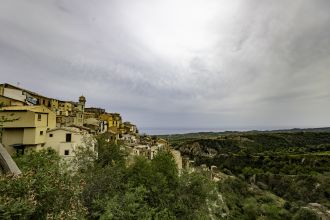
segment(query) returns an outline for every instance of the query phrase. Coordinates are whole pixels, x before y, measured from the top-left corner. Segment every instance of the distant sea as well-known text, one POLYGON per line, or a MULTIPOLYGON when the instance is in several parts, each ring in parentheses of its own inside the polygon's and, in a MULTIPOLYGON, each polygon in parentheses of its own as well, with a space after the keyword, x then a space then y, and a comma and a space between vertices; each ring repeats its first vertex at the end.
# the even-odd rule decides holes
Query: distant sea
POLYGON ((140 128, 140 134, 144 134, 143 133, 150 135, 156 135, 175 134, 182 134, 188 133, 207 132, 222 132, 227 130, 228 129, 224 129, 206 128, 140 128))

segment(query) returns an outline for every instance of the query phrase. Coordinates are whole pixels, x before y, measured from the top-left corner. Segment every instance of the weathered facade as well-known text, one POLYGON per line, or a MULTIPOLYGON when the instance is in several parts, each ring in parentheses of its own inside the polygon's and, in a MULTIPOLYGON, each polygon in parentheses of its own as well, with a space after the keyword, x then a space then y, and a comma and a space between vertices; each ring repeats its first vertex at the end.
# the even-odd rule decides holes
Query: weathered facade
POLYGON ((99 118, 99 116, 106 113, 105 109, 94 107, 88 107, 90 108, 85 108, 85 113, 89 113, 93 115, 95 118, 99 118))
POLYGON ((9 98, 23 102, 27 105, 43 105, 49 108, 51 107, 51 99, 34 92, 15 86, 6 83, 4 84, 0 84, 0 95, 9 98))
POLYGON ((55 109, 56 113, 56 119, 57 127, 64 127, 72 125, 84 126, 84 112, 86 100, 84 96, 80 96, 82 97, 79 97, 79 102, 65 101, 59 101, 58 105, 58 109, 55 109))
POLYGON ((82 129, 77 127, 62 127, 60 128, 55 128, 47 131, 47 134, 45 147, 49 147, 55 150, 61 156, 69 158, 75 156, 75 152, 78 148, 79 147, 90 147, 90 149, 94 151, 94 141, 92 137, 86 129, 82 129))
POLYGON ((124 130, 126 134, 134 134, 138 133, 138 131, 136 125, 135 125, 130 122, 124 122, 123 124, 124 130))
POLYGON ((109 129, 111 127, 115 127, 120 128, 120 127, 122 123, 122 119, 119 113, 105 113, 100 115, 100 119, 104 121, 107 121, 109 129))
POLYGON ((0 104, 3 106, 21 106, 26 105, 26 103, 22 101, 7 97, 0 95, 0 104))

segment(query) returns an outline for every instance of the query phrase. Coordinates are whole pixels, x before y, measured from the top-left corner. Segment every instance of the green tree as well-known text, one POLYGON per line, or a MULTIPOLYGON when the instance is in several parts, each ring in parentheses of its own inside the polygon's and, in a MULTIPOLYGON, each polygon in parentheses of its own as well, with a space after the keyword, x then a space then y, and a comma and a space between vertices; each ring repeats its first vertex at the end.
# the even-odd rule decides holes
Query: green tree
POLYGON ((306 208, 300 208, 297 212, 293 217, 293 220, 319 220, 320 218, 312 211, 306 208))
POLYGON ((97 139, 96 148, 98 153, 97 164, 104 167, 104 166, 111 165, 119 165, 124 166, 126 162, 126 158, 127 154, 124 149, 124 146, 116 144, 113 143, 108 141, 105 137, 101 135, 97 139))
POLYGON ((160 151, 155 157, 152 161, 150 161, 142 157, 136 157, 134 162, 128 169, 128 174, 127 178, 129 182, 133 187, 137 187, 142 186, 146 188, 148 192, 146 198, 150 206, 156 209, 156 212, 163 212, 164 209, 172 210, 170 207, 175 200, 175 190, 177 187, 178 177, 178 173, 176 165, 174 160, 172 156, 169 152, 165 151, 160 151))
POLYGON ((155 209, 150 207, 146 199, 147 195, 147 189, 142 186, 134 188, 131 188, 126 192, 122 194, 118 194, 108 200, 106 204, 106 208, 105 213, 101 215, 101 220, 107 220, 107 219, 111 220, 118 219, 116 220, 125 219, 130 220, 141 219, 145 219, 143 220, 149 219, 151 220, 155 213, 155 209))
POLYGON ((180 175, 177 169, 176 164, 170 152, 161 150, 152 161, 142 157, 137 157, 130 163, 126 163, 126 153, 122 147, 98 140, 98 159, 88 151, 78 151, 76 160, 79 169, 73 169, 64 162, 55 151, 49 149, 38 152, 32 151, 15 159, 24 173, 19 177, 5 176, 0 176, 0 219, 101 219, 210 219, 210 208, 209 204, 216 200, 217 196, 214 185, 204 173, 196 172, 191 174, 184 172, 180 175))
MULTIPOLYGON (((126 155, 127 155, 122 146, 111 143, 107 141, 106 137, 100 135, 97 139, 96 147, 97 149, 97 159, 91 152, 79 151, 79 158, 77 162, 79 167, 83 167, 85 169, 79 169, 84 187, 81 196, 84 204, 88 211, 88 218, 93 219, 99 219, 106 211, 106 205, 111 198, 114 198, 119 195, 123 195, 128 190, 127 183, 128 182, 127 178, 126 155), (88 166, 78 163, 86 160, 88 161, 88 166)), ((112 199, 112 203, 116 202, 112 199)))
POLYGON ((4 201, 0 207, 0 219, 14 219, 18 216, 29 219, 64 218, 82 218, 85 214, 85 210, 78 197, 81 190, 80 186, 68 171, 55 151, 49 149, 36 152, 32 151, 16 159, 18 165, 24 173, 18 177, 10 176, 1 177, 0 184, 0 200, 4 201))
POLYGON ((180 177, 178 186, 175 193, 175 200, 173 204, 173 210, 175 214, 178 219, 209 219, 209 212, 208 201, 213 201, 217 199, 217 194, 215 189, 215 185, 202 173, 197 172, 191 173, 183 172, 180 177))
POLYGON ((151 165, 153 172, 162 174, 166 179, 167 183, 175 187, 177 183, 178 179, 178 171, 176 163, 172 155, 169 151, 163 150, 157 153, 157 154, 151 162, 151 165))

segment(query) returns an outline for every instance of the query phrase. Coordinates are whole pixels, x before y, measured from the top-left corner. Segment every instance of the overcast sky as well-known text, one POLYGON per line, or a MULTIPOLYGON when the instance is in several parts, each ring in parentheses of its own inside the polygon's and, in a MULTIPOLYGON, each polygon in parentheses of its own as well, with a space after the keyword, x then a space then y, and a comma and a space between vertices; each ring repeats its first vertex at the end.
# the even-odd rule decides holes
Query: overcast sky
POLYGON ((113 112, 120 112, 125 120, 129 120, 141 127, 176 128, 243 129, 256 129, 330 126, 330 0, 248 0, 94 0, 2 0, 0 6, 0 81, 15 84, 20 83, 21 87, 49 96, 65 100, 77 100, 82 93, 87 99, 87 106, 101 107, 113 112))

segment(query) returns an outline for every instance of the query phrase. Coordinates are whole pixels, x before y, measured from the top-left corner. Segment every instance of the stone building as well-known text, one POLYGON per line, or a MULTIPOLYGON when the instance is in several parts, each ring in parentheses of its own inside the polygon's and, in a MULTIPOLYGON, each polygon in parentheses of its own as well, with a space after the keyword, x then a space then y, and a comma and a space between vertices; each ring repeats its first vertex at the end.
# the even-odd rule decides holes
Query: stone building
POLYGON ((106 113, 105 109, 94 107, 88 107, 90 108, 85 108, 85 113, 90 113, 88 114, 93 115, 93 118, 99 118, 100 116, 101 115, 106 113))
POLYGON ((59 101, 58 107, 59 108, 55 110, 56 112, 56 119, 57 127, 64 127, 72 125, 84 126, 84 111, 85 107, 86 99, 83 95, 79 97, 79 102, 65 101, 59 101))
POLYGON ((123 124, 124 130, 126 134, 136 134, 138 133, 138 129, 137 129, 136 125, 135 125, 130 122, 124 122, 123 124))

